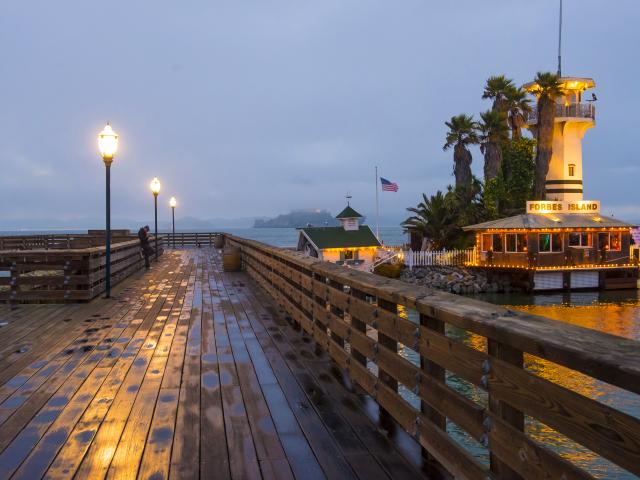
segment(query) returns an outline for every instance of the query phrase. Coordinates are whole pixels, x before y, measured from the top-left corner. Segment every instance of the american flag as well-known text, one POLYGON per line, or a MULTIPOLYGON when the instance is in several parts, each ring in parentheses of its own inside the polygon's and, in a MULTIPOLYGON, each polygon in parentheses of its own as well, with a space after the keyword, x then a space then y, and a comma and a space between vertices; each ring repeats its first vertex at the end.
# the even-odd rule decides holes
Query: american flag
POLYGON ((397 192, 398 190, 398 185, 395 183, 388 180, 384 178, 380 177, 380 179, 382 187, 382 191, 386 191, 397 192))

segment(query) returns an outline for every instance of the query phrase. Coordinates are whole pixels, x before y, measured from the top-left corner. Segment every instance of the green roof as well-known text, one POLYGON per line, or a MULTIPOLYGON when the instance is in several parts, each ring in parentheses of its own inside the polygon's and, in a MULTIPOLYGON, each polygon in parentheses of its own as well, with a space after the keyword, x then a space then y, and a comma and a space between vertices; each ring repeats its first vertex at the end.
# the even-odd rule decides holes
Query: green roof
POLYGON ((549 229, 572 228, 606 228, 615 227, 626 228, 634 226, 614 218, 595 214, 559 214, 523 214, 464 227, 463 230, 468 231, 475 231, 495 229, 549 229))
POLYGON ((369 227, 370 226, 360 226, 358 230, 345 231, 343 227, 313 227, 301 229, 316 247, 320 249, 333 248, 366 247, 379 247, 381 245, 369 227))
POLYGON ((354 218, 362 218, 362 215, 361 215, 348 205, 343 211, 336 216, 337 219, 354 218))

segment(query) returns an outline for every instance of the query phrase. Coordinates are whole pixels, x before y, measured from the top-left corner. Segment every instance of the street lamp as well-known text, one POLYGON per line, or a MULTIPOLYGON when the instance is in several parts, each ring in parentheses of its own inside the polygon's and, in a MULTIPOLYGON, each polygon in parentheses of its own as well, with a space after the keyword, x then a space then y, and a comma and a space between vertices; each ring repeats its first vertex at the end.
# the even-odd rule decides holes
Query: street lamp
POLYGON ((174 250, 175 248, 175 207, 177 206, 177 202, 175 197, 171 197, 169 203, 170 206, 172 210, 172 234, 173 244, 172 246, 174 250))
POLYGON ((157 209, 157 197, 160 192, 161 188, 161 184, 158 178, 154 177, 150 184, 151 190, 154 196, 154 205, 155 227, 154 233, 155 237, 155 256, 157 262, 158 260, 158 232, 157 209))
POLYGON ((118 144, 118 136, 113 130, 108 122, 98 137, 98 147, 106 168, 106 221, 105 244, 106 254, 105 277, 105 297, 109 299, 111 291, 111 267, 110 260, 111 236, 110 207, 110 168, 117 150, 118 144))

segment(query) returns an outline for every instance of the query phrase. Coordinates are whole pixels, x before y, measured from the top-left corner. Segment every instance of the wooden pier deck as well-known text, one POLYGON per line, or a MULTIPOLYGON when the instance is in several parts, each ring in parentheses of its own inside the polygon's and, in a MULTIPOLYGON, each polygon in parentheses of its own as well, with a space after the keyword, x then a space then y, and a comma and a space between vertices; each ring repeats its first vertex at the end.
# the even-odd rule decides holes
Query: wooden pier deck
POLYGON ((382 428, 377 403, 347 383, 324 351, 314 349, 311 338, 291 327, 273 301, 244 273, 223 273, 219 256, 212 248, 170 251, 148 272, 137 273, 117 287, 111 300, 99 299, 83 305, 22 305, 15 309, 0 306, 0 425, 0 479, 9 478, 225 478, 419 478, 425 475, 419 467, 421 457, 419 445, 387 418, 382 428))

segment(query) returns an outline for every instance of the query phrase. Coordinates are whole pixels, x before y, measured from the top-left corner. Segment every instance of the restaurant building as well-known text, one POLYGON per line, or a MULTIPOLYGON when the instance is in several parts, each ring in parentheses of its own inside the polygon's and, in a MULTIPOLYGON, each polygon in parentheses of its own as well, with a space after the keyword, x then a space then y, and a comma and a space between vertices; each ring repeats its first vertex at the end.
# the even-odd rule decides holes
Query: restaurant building
POLYGON ((638 270, 637 259, 631 257, 631 225, 611 217, 606 217, 599 214, 600 207, 598 202, 589 202, 588 210, 584 202, 559 201, 527 202, 527 213, 470 226, 464 229, 476 232, 477 266, 488 268, 508 270, 519 270, 523 272, 521 280, 529 283, 529 288, 535 290, 598 288, 637 288, 638 270))
MULTIPOLYGON (((468 226, 463 230, 476 232, 477 267, 510 271, 515 278, 534 290, 550 290, 600 288, 606 289, 637 288, 638 278, 638 260, 631 252, 631 225, 615 218, 601 215, 600 201, 583 200, 582 138, 587 130, 595 125, 595 97, 585 103, 583 99, 585 90, 595 87, 595 82, 590 78, 562 77, 561 81, 564 94, 557 99, 553 143, 553 152, 547 177, 545 201, 527 201, 525 214, 468 226)), ((528 120, 527 127, 535 133, 537 126, 537 113, 534 109, 528 120)), ((537 84, 529 83, 524 86, 534 96, 538 90, 537 84)))

